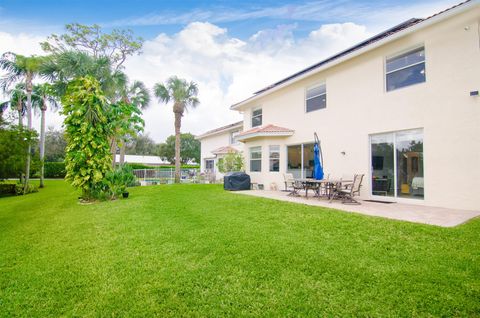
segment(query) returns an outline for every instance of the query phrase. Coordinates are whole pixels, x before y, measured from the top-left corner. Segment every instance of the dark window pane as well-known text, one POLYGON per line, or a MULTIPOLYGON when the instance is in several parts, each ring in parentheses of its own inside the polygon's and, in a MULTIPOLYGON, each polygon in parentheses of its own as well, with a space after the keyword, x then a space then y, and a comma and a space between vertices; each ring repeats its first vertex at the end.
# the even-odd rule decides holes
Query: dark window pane
POLYGON ((321 95, 313 98, 307 99, 306 104, 306 112, 308 112, 324 108, 326 108, 326 93, 325 95, 321 95))
POLYGON ((425 82, 425 62, 417 65, 391 73, 387 74, 387 91, 390 91, 399 88, 419 83, 425 82))
POLYGON ((326 92, 326 85, 319 85, 321 86, 314 87, 307 90, 306 97, 308 99, 319 95, 327 93, 326 92))
POLYGON ((278 172, 279 170, 279 159, 270 159, 270 171, 273 172, 278 172))
POLYGON ((389 59, 387 59, 386 68, 387 72, 389 72, 415 64, 420 62, 424 62, 425 60, 424 48, 422 47, 412 51, 408 52, 402 55, 389 59))
POLYGON ((258 110, 254 110, 252 113, 252 116, 257 116, 262 114, 262 109, 256 109, 258 110))
POLYGON ((262 116, 258 116, 256 117, 252 117, 252 127, 262 126, 260 125, 262 125, 262 116))
POLYGON ((250 171, 255 172, 260 172, 261 170, 261 160, 250 160, 250 171))

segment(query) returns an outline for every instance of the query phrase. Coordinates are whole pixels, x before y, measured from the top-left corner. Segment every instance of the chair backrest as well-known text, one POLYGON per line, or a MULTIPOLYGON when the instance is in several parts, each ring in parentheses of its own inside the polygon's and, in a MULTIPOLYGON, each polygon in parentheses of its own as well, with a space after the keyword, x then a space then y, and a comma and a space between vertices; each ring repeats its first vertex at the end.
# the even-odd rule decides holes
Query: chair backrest
POLYGON ((294 183, 295 181, 294 177, 292 173, 285 173, 283 174, 285 183, 289 184, 290 185, 294 183))
POLYGON ((355 174, 354 177, 352 189, 352 193, 359 193, 360 191, 361 185, 364 175, 365 174, 355 174))

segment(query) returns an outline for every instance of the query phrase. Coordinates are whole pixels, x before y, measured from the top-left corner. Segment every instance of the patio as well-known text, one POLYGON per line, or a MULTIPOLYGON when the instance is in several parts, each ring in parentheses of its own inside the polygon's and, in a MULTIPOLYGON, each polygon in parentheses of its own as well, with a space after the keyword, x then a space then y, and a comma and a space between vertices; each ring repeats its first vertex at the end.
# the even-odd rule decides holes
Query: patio
POLYGON ((299 197, 288 196, 288 192, 263 190, 247 190, 234 192, 235 193, 260 197, 289 202, 329 208, 341 210, 347 212, 352 212, 398 220, 447 227, 454 227, 480 215, 480 211, 460 210, 426 206, 397 203, 382 203, 359 200, 360 205, 353 205, 343 204, 338 201, 329 202, 328 200, 311 197, 305 198, 304 193, 299 197))

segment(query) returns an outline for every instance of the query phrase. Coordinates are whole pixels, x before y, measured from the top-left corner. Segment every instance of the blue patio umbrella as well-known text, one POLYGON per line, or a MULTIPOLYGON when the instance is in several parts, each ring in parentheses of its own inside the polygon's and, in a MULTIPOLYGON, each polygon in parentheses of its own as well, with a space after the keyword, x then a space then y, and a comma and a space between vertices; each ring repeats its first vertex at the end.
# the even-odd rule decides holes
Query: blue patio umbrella
POLYGON ((321 148, 320 141, 316 133, 314 133, 315 142, 314 145, 314 178, 317 180, 321 180, 324 178, 323 163, 323 156, 321 152, 321 148))

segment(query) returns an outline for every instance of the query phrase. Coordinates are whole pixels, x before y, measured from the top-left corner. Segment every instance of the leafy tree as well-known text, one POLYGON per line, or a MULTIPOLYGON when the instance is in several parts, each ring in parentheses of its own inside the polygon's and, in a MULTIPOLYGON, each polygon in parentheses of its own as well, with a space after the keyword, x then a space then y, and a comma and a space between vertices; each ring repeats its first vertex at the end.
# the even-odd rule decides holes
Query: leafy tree
POLYGON ((125 152, 130 155, 158 155, 158 147, 154 140, 150 138, 148 134, 141 134, 136 136, 129 139, 126 143, 125 152))
MULTIPOLYGON (((41 57, 33 55, 29 57, 9 52, 3 54, 0 60, 0 68, 8 73, 0 80, 0 86, 5 92, 13 83, 24 82, 26 91, 27 99, 26 105, 27 107, 27 112, 28 130, 32 130, 32 99, 33 81, 34 77, 38 75, 41 67, 45 60, 45 57, 41 57)), ((30 176, 31 156, 31 150, 32 146, 30 143, 28 146, 26 163, 24 189, 27 190, 30 176)))
POLYGON ((244 169, 244 159, 242 153, 238 152, 229 152, 229 153, 224 156, 224 157, 219 159, 217 165, 218 168, 221 173, 234 172, 243 171, 244 169))
MULTIPOLYGON (((138 109, 140 115, 142 110, 148 107, 150 100, 150 94, 144 83, 139 81, 134 81, 132 85, 129 85, 127 80, 119 85, 119 97, 122 102, 131 106, 138 109)), ((124 164, 125 150, 125 143, 129 137, 135 137, 138 130, 133 129, 129 133, 125 134, 121 134, 117 135, 117 139, 119 139, 120 143, 120 164, 124 164)), ((143 129, 143 121, 142 123, 142 131, 143 129)), ((136 121, 131 121, 132 124, 136 121)), ((115 155, 114 160, 115 162, 115 155)))
POLYGON ((196 83, 192 82, 188 82, 175 76, 172 76, 167 80, 165 84, 161 83, 157 83, 154 88, 155 96, 163 103, 168 104, 171 100, 173 103, 173 109, 175 121, 174 120, 175 134, 175 182, 180 183, 180 165, 181 157, 180 153, 181 143, 181 119, 185 111, 190 107, 194 108, 200 103, 197 97, 198 93, 198 88, 196 83))
POLYGON ((49 127, 45 135, 45 162, 59 162, 65 160, 65 151, 67 143, 64 135, 64 131, 58 130, 54 130, 54 127, 49 127))
POLYGON ((42 48, 47 52, 56 54, 67 51, 79 51, 84 52, 96 58, 105 57, 112 61, 115 70, 119 70, 122 66, 128 56, 140 53, 144 40, 140 37, 134 37, 132 30, 113 29, 111 33, 104 33, 99 25, 95 24, 91 26, 75 23, 65 25, 67 33, 60 35, 52 34, 46 41, 41 43, 42 48))
POLYGON ((108 116, 106 107, 107 101, 100 87, 100 83, 91 76, 87 76, 71 81, 67 87, 66 93, 62 99, 63 110, 62 114, 66 117, 64 123, 66 130, 67 141, 66 156, 66 180, 70 182, 73 186, 82 190, 82 197, 85 199, 90 199, 94 197, 96 192, 107 172, 111 171, 111 159, 108 141, 112 133, 108 120, 108 116))
POLYGON ((17 176, 21 179, 22 172, 24 171, 26 160, 26 152, 29 144, 35 142, 36 135, 35 131, 25 129, 22 125, 22 127, 11 125, 2 120, 0 123, 0 180, 17 176))
MULTIPOLYGON (((200 162, 200 141, 195 139, 194 135, 189 133, 181 134, 180 161, 181 164, 186 164, 190 161, 200 162)), ((173 164, 176 162, 175 150, 176 136, 172 135, 167 138, 165 143, 159 145, 159 156, 163 158, 173 164)))

